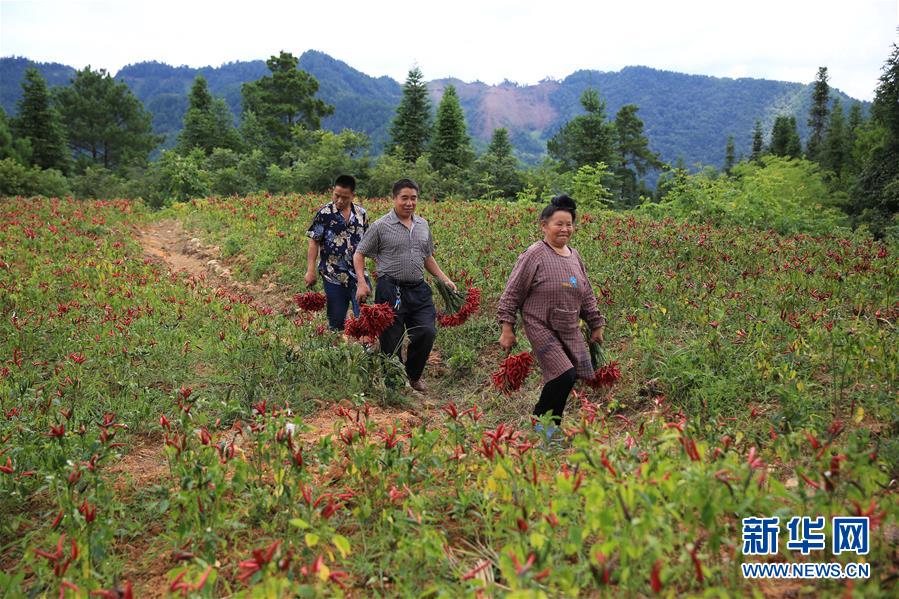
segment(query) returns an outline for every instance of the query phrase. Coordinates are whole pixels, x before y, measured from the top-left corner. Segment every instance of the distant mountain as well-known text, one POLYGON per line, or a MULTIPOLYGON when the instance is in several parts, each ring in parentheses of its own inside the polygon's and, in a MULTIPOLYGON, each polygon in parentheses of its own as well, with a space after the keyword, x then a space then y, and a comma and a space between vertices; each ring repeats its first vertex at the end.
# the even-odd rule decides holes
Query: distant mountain
POLYGON ((67 85, 77 70, 72 67, 57 63, 36 63, 24 57, 2 57, 0 61, 0 105, 9 116, 17 113, 17 103, 22 95, 21 82, 24 78, 26 69, 30 66, 36 66, 50 86, 67 85))
MULTIPOLYGON (((690 167, 698 163, 722 166, 727 137, 733 134, 738 154, 748 155, 755 121, 760 120, 767 135, 776 116, 784 114, 796 115, 801 137, 805 140, 812 85, 747 78, 735 79, 683 74, 634 65, 617 72, 578 71, 560 81, 547 79, 535 85, 467 83, 456 79, 435 80, 428 84, 435 108, 446 84, 455 84, 476 146, 485 147, 496 127, 506 127, 521 158, 531 163, 545 154, 545 144, 565 122, 582 111, 578 100, 587 87, 598 88, 610 120, 623 104, 636 103, 652 148, 668 163, 681 159, 690 167)), ((187 107, 187 94, 197 74, 205 76, 213 93, 224 98, 236 117, 241 111, 241 84, 269 74, 264 60, 228 63, 218 67, 175 67, 153 61, 129 65, 117 72, 116 78, 127 83, 152 114, 155 131, 166 135, 166 147, 173 146, 187 107)), ((316 77, 320 84, 319 97, 336 107, 334 114, 323 121, 323 126, 334 131, 350 128, 365 132, 372 140, 374 151, 379 151, 387 141, 391 121, 402 94, 401 84, 388 77, 373 78, 321 52, 309 50, 300 56, 299 67, 316 77)), ((21 91, 20 82, 28 65, 36 65, 51 85, 65 85, 76 69, 56 63, 33 63, 22 57, 0 58, 0 103, 8 114, 14 114, 21 91)), ((831 97, 839 97, 847 113, 851 98, 832 88, 831 97)))

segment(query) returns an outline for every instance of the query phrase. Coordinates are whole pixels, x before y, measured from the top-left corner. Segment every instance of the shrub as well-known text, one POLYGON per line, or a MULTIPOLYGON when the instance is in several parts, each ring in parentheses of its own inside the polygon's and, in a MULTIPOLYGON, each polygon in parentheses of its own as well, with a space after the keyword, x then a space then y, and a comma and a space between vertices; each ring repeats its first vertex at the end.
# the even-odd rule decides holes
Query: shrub
POLYGON ((19 195, 24 196, 32 196, 37 195, 50 197, 55 196, 64 196, 70 193, 68 182, 62 173, 54 169, 43 170, 37 167, 28 168, 11 158, 0 159, 0 195, 13 196, 19 195))

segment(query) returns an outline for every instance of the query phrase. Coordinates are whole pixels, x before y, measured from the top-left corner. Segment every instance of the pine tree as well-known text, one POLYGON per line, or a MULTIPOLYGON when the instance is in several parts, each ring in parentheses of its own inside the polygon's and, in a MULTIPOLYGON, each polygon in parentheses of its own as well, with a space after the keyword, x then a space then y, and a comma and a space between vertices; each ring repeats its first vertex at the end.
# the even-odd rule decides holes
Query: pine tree
POLYGON ((616 133, 614 125, 606 120, 605 111, 605 104, 596 90, 589 88, 583 92, 580 101, 587 114, 576 116, 563 126, 555 136, 548 141, 547 149, 550 156, 560 161, 565 171, 573 171, 585 165, 594 165, 600 162, 610 165, 618 163, 615 148, 616 133))
POLYGON ((806 154, 809 160, 818 161, 824 137, 828 114, 829 92, 827 67, 820 67, 817 75, 812 94, 812 106, 810 110, 808 124, 810 128, 806 154))
POLYGON ((513 156, 513 147, 510 140, 508 130, 504 128, 499 128, 494 130, 491 141, 486 152, 500 159, 505 159, 513 156))
POLYGON ((297 68, 298 59, 288 52, 281 51, 279 55, 270 57, 266 62, 271 74, 249 83, 244 83, 241 89, 244 110, 254 113, 259 125, 265 133, 265 145, 263 149, 271 161, 280 161, 283 155, 293 147, 292 139, 294 126, 299 125, 312 131, 320 128, 321 119, 333 113, 334 107, 315 97, 319 87, 318 81, 310 74, 297 68))
POLYGON ((417 66, 409 71, 403 90, 403 95, 390 131, 391 140, 390 147, 392 153, 411 163, 415 161, 426 152, 432 131, 431 122, 431 107, 426 84, 423 80, 423 74, 417 66))
POLYGON ((869 152, 851 192, 852 202, 850 208, 858 222, 865 222, 875 235, 885 235, 891 226, 895 232, 896 215, 899 210, 899 45, 893 44, 891 54, 885 64, 876 89, 870 119, 872 125, 881 129, 882 141, 869 152))
POLYGON ((77 72, 70 85, 60 90, 57 97, 68 134, 70 147, 82 162, 86 161, 112 169, 133 165, 145 165, 151 151, 161 142, 161 138, 152 132, 152 117, 124 82, 117 82, 103 69, 93 72, 89 66, 77 72))
POLYGON ((840 99, 835 98, 831 110, 829 123, 820 154, 821 158, 821 166, 832 171, 839 177, 846 165, 847 151, 846 126, 844 120, 840 99))
POLYGON ((787 146, 787 156, 794 158, 800 158, 802 155, 801 139, 798 133, 798 129, 795 116, 789 116, 789 127, 790 135, 787 146))
POLYGON ((621 107, 616 115, 614 123, 616 144, 615 149, 618 160, 618 164, 614 170, 621 189, 620 195, 625 206, 635 206, 641 194, 649 194, 641 180, 648 171, 659 168, 661 164, 657 154, 651 151, 648 140, 643 131, 644 123, 637 115, 638 107, 632 103, 621 107))
POLYGON ((470 165, 473 155, 471 148, 464 115, 454 86, 447 84, 438 107, 434 125, 434 132, 430 150, 430 157, 432 165, 439 170, 449 165, 463 169, 470 165))
POLYGON ((26 167, 30 163, 31 151, 30 143, 28 139, 21 137, 14 137, 12 133, 11 123, 5 111, 0 106, 0 160, 9 158, 26 167))
POLYGON ((213 97, 209 91, 206 79, 197 75, 189 95, 189 106, 183 121, 184 125, 178 139, 178 151, 187 155, 193 148, 200 148, 206 155, 210 155, 216 147, 234 150, 240 150, 241 141, 232 121, 232 116, 223 99, 213 97))
POLYGON ((859 136, 866 124, 862 111, 861 103, 856 101, 850 107, 846 136, 846 149, 845 153, 847 174, 853 182, 859 173, 862 152, 857 146, 859 136))
POLYGON ((751 160, 755 161, 759 160, 764 149, 764 142, 762 129, 760 121, 756 120, 752 141, 752 149, 750 157, 751 160))
POLYGON ((795 117, 782 115, 776 118, 772 130, 769 152, 776 156, 798 158, 801 154, 801 145, 798 134, 796 124, 795 117))
POLYGON ((725 154, 724 169, 725 173, 730 174, 733 167, 736 162, 734 139, 733 135, 729 135, 726 142, 725 154))
POLYGON ((477 197, 488 199, 503 198, 512 199, 524 187, 518 161, 513 153, 513 149, 508 132, 505 128, 497 128, 493 133, 490 145, 484 155, 477 160, 474 167, 475 175, 474 192, 477 197))
POLYGON ((65 172, 69 162, 65 141, 65 133, 58 113, 51 101, 51 97, 45 81, 38 71, 33 67, 27 69, 22 83, 23 95, 18 104, 18 116, 14 123, 13 129, 16 136, 27 140, 31 148, 30 163, 44 169, 55 168, 65 172))

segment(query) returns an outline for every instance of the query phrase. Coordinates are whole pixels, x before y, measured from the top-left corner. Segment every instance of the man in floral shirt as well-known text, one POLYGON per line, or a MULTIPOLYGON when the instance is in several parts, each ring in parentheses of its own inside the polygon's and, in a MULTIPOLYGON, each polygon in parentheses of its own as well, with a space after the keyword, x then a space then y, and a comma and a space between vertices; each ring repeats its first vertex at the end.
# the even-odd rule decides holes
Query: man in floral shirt
POLYGON ((368 226, 367 211, 354 203, 355 179, 349 175, 340 175, 335 182, 331 201, 317 212, 307 232, 309 239, 307 255, 307 270, 304 280, 309 287, 316 282, 318 273, 322 275, 327 302, 327 312, 330 329, 343 331, 348 306, 352 305, 354 315, 359 316, 359 306, 356 296, 356 274, 353 267, 353 255, 368 226), (320 258, 316 272, 316 258, 320 258))

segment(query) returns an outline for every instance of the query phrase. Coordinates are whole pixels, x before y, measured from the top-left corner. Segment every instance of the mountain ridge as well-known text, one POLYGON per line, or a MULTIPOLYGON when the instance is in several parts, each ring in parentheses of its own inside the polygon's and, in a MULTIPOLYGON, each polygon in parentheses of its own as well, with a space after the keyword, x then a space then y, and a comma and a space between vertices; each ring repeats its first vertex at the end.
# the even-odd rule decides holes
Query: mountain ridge
MULTIPOLYGON (((478 81, 466 82, 456 78, 440 78, 427 82, 434 109, 446 85, 455 84, 475 146, 485 148, 495 127, 506 127, 520 158, 533 163, 545 155, 545 144, 565 122, 582 111, 578 99, 587 87, 596 87, 606 104, 606 115, 611 119, 622 105, 636 103, 652 148, 668 163, 680 159, 688 165, 703 164, 722 165, 727 135, 733 135, 738 154, 748 155, 755 121, 760 119, 767 134, 779 113, 796 115, 801 138, 805 138, 812 85, 755 78, 711 77, 634 65, 616 71, 578 70, 562 79, 546 78, 535 84, 521 84, 507 80, 495 85, 478 81)), ((126 65, 113 76, 127 84, 153 115, 154 131, 167 135, 165 147, 172 147, 187 107, 187 94, 196 74, 207 78, 212 94, 223 97, 236 118, 241 109, 240 85, 268 74, 264 60, 227 62, 215 67, 173 66, 153 60, 126 65)), ((323 127, 335 131, 350 128, 365 132, 371 139, 374 152, 380 151, 389 138, 390 124, 402 94, 402 84, 387 76, 374 77, 322 52, 309 49, 299 57, 299 67, 319 79, 319 97, 336 107, 333 115, 323 120, 323 127)), ((13 115, 21 92, 20 82, 26 67, 34 63, 51 85, 65 85, 76 69, 60 63, 35 63, 24 57, 0 57, 0 106, 13 115)), ((839 97, 845 106, 854 99, 831 87, 831 97, 839 97)))

